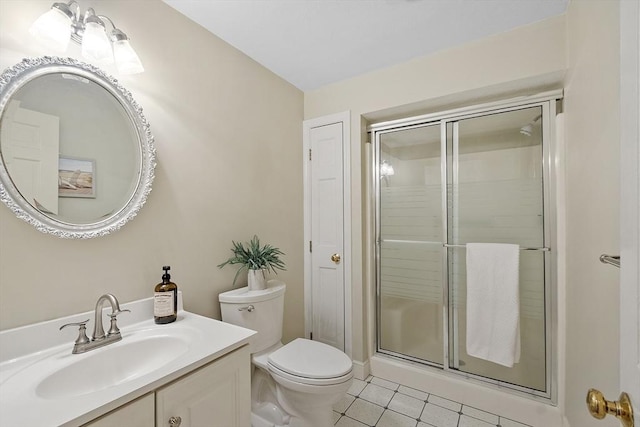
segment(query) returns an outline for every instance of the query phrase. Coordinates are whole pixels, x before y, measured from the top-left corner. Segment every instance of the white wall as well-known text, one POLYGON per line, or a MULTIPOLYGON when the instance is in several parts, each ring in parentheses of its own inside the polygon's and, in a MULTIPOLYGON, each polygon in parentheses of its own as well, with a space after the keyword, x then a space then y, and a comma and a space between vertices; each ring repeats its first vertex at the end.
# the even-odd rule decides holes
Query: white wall
MULTIPOLYGON (((289 284, 286 297, 285 340, 303 335, 303 258, 301 137, 303 93, 158 0, 80 1, 82 8, 92 7, 109 17, 128 34, 147 71, 135 76, 116 76, 143 108, 154 136, 159 159, 153 189, 145 207, 134 220, 110 236, 88 240, 64 240, 45 235, 14 216, 8 208, 0 205, 0 330, 92 309, 101 293, 112 292, 123 302, 150 296, 162 275, 161 265, 172 265, 172 277, 184 293, 185 309, 219 319, 218 293, 230 288, 235 269, 215 267, 230 255, 231 240, 249 240, 254 233, 284 251, 288 270, 277 275, 289 284)), ((51 54, 34 42, 27 31, 33 20, 51 7, 51 1, 0 0, 0 65, 2 70, 25 57, 51 54)), ((72 47, 67 54, 81 60, 78 47, 72 47)))

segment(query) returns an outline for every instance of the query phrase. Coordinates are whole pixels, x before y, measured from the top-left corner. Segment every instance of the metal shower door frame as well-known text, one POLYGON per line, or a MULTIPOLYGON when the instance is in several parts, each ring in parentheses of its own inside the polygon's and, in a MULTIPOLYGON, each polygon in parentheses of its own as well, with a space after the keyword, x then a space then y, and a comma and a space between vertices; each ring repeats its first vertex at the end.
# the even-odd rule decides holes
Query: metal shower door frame
MULTIPOLYGON (((556 353, 558 336, 557 323, 557 298, 551 297, 557 293, 556 217, 556 172, 554 166, 560 154, 556 152, 555 131, 556 101, 562 99, 563 91, 557 90, 532 96, 462 108, 370 125, 368 129, 373 135, 372 171, 374 198, 375 257, 376 333, 375 352, 437 368, 445 372, 480 382, 552 404, 557 403, 557 380, 558 370, 556 353), (458 168, 458 124, 461 120, 520 110, 539 106, 542 110, 543 223, 545 354, 545 392, 457 370, 455 361, 459 359, 457 352, 457 320, 450 309, 452 294, 449 282, 449 235, 448 189, 450 174, 457 182, 458 168), (385 133, 436 125, 440 125, 441 137, 441 200, 443 233, 442 240, 442 273, 443 365, 387 350, 381 349, 381 275, 380 250, 382 245, 380 222, 380 137, 385 133), (453 158, 450 172, 448 163, 448 128, 451 124, 453 158), (454 338, 450 339, 450 328, 453 324, 454 338)), ((451 193, 454 198, 454 183, 451 182, 452 189, 451 193)), ((457 208, 456 200, 452 200, 453 208, 457 208)), ((440 242, 423 242, 436 244, 440 242)))

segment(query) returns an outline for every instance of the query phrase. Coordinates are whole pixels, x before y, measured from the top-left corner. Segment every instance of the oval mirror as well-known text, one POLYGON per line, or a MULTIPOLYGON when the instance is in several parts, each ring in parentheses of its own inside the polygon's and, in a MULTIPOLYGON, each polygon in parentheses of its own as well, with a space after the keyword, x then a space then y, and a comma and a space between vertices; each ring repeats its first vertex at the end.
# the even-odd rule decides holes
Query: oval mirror
POLYGON ((69 58, 43 57, 34 59, 27 59, 5 70, 0 77, 0 198, 17 216, 33 225, 40 231, 65 238, 90 238, 108 234, 118 229, 135 216, 144 203, 151 189, 155 165, 155 150, 149 126, 140 108, 131 95, 119 82, 96 67, 69 58))

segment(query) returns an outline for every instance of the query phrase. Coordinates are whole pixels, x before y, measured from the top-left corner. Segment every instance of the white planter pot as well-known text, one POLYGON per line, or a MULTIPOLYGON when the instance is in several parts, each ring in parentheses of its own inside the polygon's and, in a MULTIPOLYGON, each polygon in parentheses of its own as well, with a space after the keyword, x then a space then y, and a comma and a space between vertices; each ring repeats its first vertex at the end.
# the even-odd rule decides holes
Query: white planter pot
POLYGON ((250 291, 255 290, 262 290, 266 289, 266 279, 265 270, 254 270, 248 269, 248 286, 250 291))

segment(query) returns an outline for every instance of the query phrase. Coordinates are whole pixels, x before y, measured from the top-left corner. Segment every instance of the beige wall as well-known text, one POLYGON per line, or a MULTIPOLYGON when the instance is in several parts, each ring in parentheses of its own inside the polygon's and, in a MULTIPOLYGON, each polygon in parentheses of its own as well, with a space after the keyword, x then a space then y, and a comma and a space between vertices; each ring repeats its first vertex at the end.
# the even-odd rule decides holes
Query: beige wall
MULTIPOLYGON (((125 302, 150 295, 164 264, 171 264, 173 277, 184 292, 186 309, 219 318, 216 294, 230 287, 233 269, 220 271, 214 266, 226 258, 231 239, 249 239, 254 232, 284 250, 289 270, 278 276, 289 283, 285 320, 285 339, 303 334, 302 277, 302 219, 301 120, 309 119, 350 109, 352 120, 352 199, 354 359, 362 361, 367 355, 366 320, 367 275, 362 253, 366 245, 363 172, 366 147, 362 138, 367 118, 393 117, 408 111, 421 112, 551 87, 565 86, 567 166, 567 347, 566 414, 572 426, 616 425, 617 421, 593 422, 584 408, 584 394, 589 387, 598 387, 610 398, 618 395, 618 347, 617 330, 617 271, 596 261, 601 252, 617 253, 618 177, 618 1, 571 1, 568 14, 309 92, 302 93, 158 1, 103 1, 97 6, 131 36, 148 72, 120 79, 144 108, 158 147, 157 177, 148 204, 132 222, 111 236, 85 241, 67 241, 46 236, 14 217, 8 209, 0 208, 0 330, 93 308, 97 296, 109 290, 125 302), (596 359, 598 370, 590 369, 596 359)), ((50 1, 0 0, 0 64, 3 68, 25 57, 47 54, 31 41, 26 29, 36 17, 50 6, 50 1)))
MULTIPOLYGON (((288 270, 276 276, 288 282, 284 331, 286 341, 303 334, 303 269, 301 133, 303 114, 303 93, 158 0, 132 1, 80 2, 83 8, 92 6, 109 17, 129 35, 147 70, 143 75, 118 77, 143 107, 155 138, 158 157, 154 186, 148 202, 137 217, 118 232, 106 237, 88 240, 64 240, 43 234, 14 216, 5 206, 0 207, 0 330, 92 309, 100 294, 111 291, 123 302, 151 296, 155 284, 160 281, 163 265, 172 265, 172 277, 184 293, 185 309, 219 319, 218 293, 230 288, 235 271, 231 266, 221 270, 215 266, 230 256, 231 239, 247 241, 254 233, 284 251, 288 270)), ((51 6, 51 1, 0 0, 0 65, 2 70, 24 57, 51 54, 35 43, 27 31, 31 23, 51 6)), ((76 46, 67 53, 82 60, 76 46)))
POLYGON ((600 263, 598 259, 601 253, 619 254, 619 64, 619 2, 572 0, 567 15, 568 72, 565 95, 566 127, 567 251, 566 384, 566 415, 572 426, 616 426, 620 424, 613 416, 600 422, 590 417, 586 409, 584 399, 589 388, 598 388, 610 399, 616 399, 620 392, 618 374, 619 349, 618 326, 619 300, 619 270, 600 263))
MULTIPOLYGON (((618 253, 618 196, 619 82, 618 1, 573 0, 566 15, 383 70, 331 85, 305 94, 305 118, 309 119, 339 111, 350 110, 352 115, 353 238, 355 242, 363 241, 363 200, 360 194, 367 194, 363 178, 365 151, 363 134, 366 121, 362 117, 377 120, 479 102, 484 99, 521 93, 524 88, 565 87, 566 138, 566 208, 567 212, 566 253, 567 288, 566 331, 561 331, 560 336, 566 335, 566 381, 561 377, 559 402, 566 403, 566 418, 574 426, 618 425, 616 420, 597 421, 589 416, 584 404, 587 388, 598 387, 608 396, 618 396, 618 270, 598 263, 600 253, 618 253)), ((354 357, 366 357, 367 347, 361 336, 366 336, 365 312, 368 284, 362 256, 364 246, 354 245, 354 357)))
POLYGON ((305 120, 350 109, 352 118, 351 151, 353 271, 352 276, 353 298, 353 357, 360 362, 367 358, 367 343, 364 338, 368 333, 365 319, 370 315, 366 311, 368 292, 366 265, 363 255, 367 245, 364 218, 367 209, 363 204, 367 199, 361 196, 366 193, 364 176, 367 145, 363 143, 367 122, 361 118, 389 118, 404 114, 414 114, 457 105, 465 105, 505 94, 513 95, 527 89, 559 88, 565 71, 565 16, 560 16, 439 53, 411 61, 383 70, 367 74, 305 93, 305 120))

